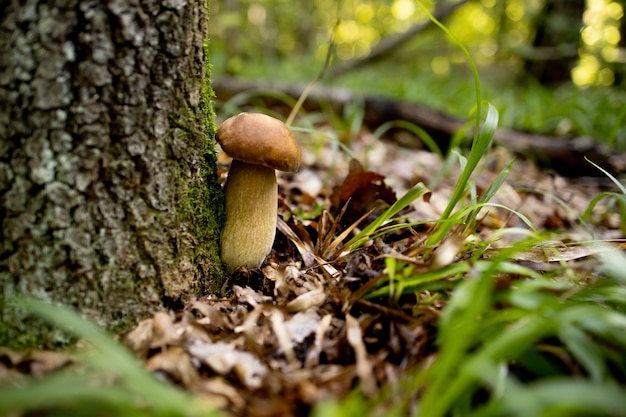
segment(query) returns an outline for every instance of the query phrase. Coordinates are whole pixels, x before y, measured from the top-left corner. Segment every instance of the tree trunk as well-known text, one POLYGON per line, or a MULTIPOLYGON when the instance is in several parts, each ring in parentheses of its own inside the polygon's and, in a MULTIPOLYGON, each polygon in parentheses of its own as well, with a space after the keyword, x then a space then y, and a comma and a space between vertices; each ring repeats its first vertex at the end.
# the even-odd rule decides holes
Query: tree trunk
POLYGON ((543 11, 538 17, 535 27, 535 35, 532 47, 536 53, 532 56, 527 57, 525 61, 525 72, 534 78, 542 84, 557 84, 570 81, 570 73, 578 59, 578 52, 580 40, 580 33, 583 23, 583 15, 585 8, 585 0, 546 0, 543 11))
POLYGON ((72 306, 114 332, 124 330, 155 310, 178 305, 194 294, 203 294, 219 288, 223 273, 218 254, 218 239, 223 213, 212 140, 213 131, 210 88, 206 63, 205 35, 207 27, 207 0, 109 0, 104 2, 85 0, 10 0, 0 5, 0 216, 3 225, 0 234, 0 310, 2 315, 0 345, 28 345, 61 342, 63 338, 14 307, 10 300, 23 293, 72 306))

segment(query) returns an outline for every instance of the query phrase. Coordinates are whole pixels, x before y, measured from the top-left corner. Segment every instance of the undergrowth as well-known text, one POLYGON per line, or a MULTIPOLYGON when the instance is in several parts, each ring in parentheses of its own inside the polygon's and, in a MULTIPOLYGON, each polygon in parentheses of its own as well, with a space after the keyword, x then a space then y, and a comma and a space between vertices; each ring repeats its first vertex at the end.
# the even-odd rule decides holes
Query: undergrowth
MULTIPOLYGON (((477 120, 473 145, 467 158, 457 155, 461 166, 461 175, 449 203, 425 243, 426 247, 443 248, 447 238, 453 242, 443 262, 421 263, 391 254, 386 259, 385 278, 365 296, 374 299, 385 297, 399 299, 402 295, 439 292, 433 299, 445 299, 437 330, 438 353, 432 361, 411 372, 399 383, 383 389, 375 399, 365 399, 357 390, 348 400, 321 403, 314 412, 315 416, 407 415, 432 416, 521 416, 626 415, 626 358, 626 300, 624 296, 626 289, 626 256, 617 250, 596 243, 591 246, 603 262, 593 269, 577 270, 566 264, 550 273, 512 262, 517 256, 543 244, 544 239, 538 232, 528 232, 528 238, 484 257, 490 242, 471 248, 464 241, 472 232, 478 214, 505 181, 510 163, 480 197, 476 196, 470 177, 488 148, 498 122, 498 112, 488 103, 487 116, 482 124, 477 120)), ((597 167, 616 183, 621 193, 602 193, 590 202, 588 210, 580 220, 587 217, 601 199, 612 199, 624 209, 626 188, 607 172, 597 167)), ((472 64, 476 85, 476 96, 480 101, 480 85, 475 68, 472 64)), ((546 252, 559 253, 557 248, 548 248, 546 252)), ((523 218, 530 230, 534 230, 533 225, 523 218)))

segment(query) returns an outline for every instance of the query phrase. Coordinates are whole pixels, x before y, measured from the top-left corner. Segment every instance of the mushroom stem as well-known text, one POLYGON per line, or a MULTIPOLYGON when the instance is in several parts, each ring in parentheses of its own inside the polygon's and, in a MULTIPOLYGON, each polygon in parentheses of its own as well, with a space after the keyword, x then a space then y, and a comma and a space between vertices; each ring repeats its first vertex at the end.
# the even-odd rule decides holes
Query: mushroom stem
POLYGON ((233 159, 225 186, 225 211, 226 219, 221 238, 221 257, 227 268, 227 272, 231 274, 242 265, 252 269, 260 266, 271 249, 275 238, 277 213, 277 184, 275 170, 259 165, 250 164, 233 159))

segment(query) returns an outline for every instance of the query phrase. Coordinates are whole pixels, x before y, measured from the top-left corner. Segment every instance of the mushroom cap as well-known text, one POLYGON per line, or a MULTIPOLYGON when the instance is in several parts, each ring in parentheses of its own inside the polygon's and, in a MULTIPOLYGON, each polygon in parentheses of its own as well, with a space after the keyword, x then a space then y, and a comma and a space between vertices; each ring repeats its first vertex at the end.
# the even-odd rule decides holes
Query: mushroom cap
POLYGON ((225 153, 235 159, 251 164, 261 165, 268 168, 291 172, 297 171, 301 165, 302 157, 300 148, 295 138, 286 124, 275 118, 262 114, 244 112, 226 119, 219 127, 216 137, 225 153))

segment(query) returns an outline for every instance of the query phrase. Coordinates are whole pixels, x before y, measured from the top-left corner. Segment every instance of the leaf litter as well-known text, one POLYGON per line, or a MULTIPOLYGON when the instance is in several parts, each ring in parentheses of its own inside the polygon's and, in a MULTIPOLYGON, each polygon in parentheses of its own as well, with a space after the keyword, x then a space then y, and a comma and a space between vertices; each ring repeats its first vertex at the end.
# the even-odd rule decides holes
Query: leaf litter
MULTIPOLYGON (((438 246, 429 262, 422 259, 424 237, 445 208, 459 171, 452 167, 444 177, 436 178, 443 168, 441 161, 428 152, 402 148, 384 141, 372 141, 368 132, 364 132, 352 145, 356 158, 346 156, 327 143, 320 146, 304 146, 306 166, 299 173, 279 175, 279 214, 277 240, 266 264, 260 271, 238 270, 227 283, 233 294, 226 298, 206 297, 194 300, 172 318, 175 340, 157 350, 135 346, 133 340, 151 340, 137 333, 140 326, 124 338, 147 361, 176 347, 189 357, 181 362, 194 364, 194 373, 207 384, 188 385, 173 376, 176 382, 195 392, 201 385, 202 394, 221 398, 230 414, 255 416, 306 415, 314 404, 327 397, 344 397, 357 386, 367 395, 372 395, 384 384, 398 380, 407 369, 427 362, 436 352, 435 338, 440 309, 446 304, 442 299, 430 300, 423 293, 403 294, 399 299, 368 299, 363 296, 389 273, 385 259, 390 257, 413 264, 417 271, 441 268, 468 255, 464 237, 453 233, 438 246), (345 243, 419 182, 436 184, 432 191, 398 214, 399 222, 417 224, 377 236, 355 251, 346 250, 345 243)), ((511 208, 527 217, 538 229, 558 232, 558 239, 569 242, 590 238, 578 224, 590 200, 608 186, 601 181, 569 179, 538 169, 529 161, 517 160, 507 181, 492 200, 493 206, 482 212, 474 237, 487 240, 497 230, 505 228, 528 228, 521 219, 499 205, 511 208)), ((486 159, 475 180, 477 193, 483 193, 511 158, 504 149, 496 148, 486 159)), ((593 231, 595 238, 623 239, 618 212, 603 212, 599 205, 593 231)), ((552 262, 561 262, 558 251, 535 248, 519 258, 520 262, 535 262, 539 269, 552 262)), ((568 262, 593 254, 564 245, 563 254, 568 262)), ((483 256, 520 238, 515 233, 495 242, 483 256)), ((222 170, 227 171, 228 157, 221 155, 222 170)), ((167 372, 167 366, 152 371, 167 372)))
MULTIPOLYGON (((418 290, 387 297, 365 297, 371 290, 395 273, 390 262, 404 262, 417 275, 450 266, 472 254, 468 237, 456 229, 435 248, 424 247, 425 239, 449 201, 459 170, 454 164, 445 169, 444 162, 428 151, 404 148, 374 137, 364 130, 350 144, 353 154, 348 156, 331 143, 309 135, 303 147, 305 164, 297 174, 280 174, 278 231, 273 250, 261 271, 240 269, 226 282, 224 296, 210 295, 190 300, 181 311, 157 312, 123 336, 122 340, 154 374, 208 400, 231 415, 260 416, 307 415, 315 404, 326 397, 342 398, 357 387, 367 395, 374 395, 381 386, 397 381, 409 368, 428 363, 438 349, 435 344, 438 315, 446 300, 418 290), (429 191, 398 214, 395 220, 380 226, 388 232, 374 235, 354 251, 345 244, 418 183, 429 184, 429 191)), ((613 188, 603 180, 567 178, 536 168, 533 163, 519 158, 513 165, 509 177, 480 215, 470 238, 486 242, 503 229, 528 230, 524 217, 540 231, 552 231, 554 243, 519 254, 512 260, 545 272, 553 262, 579 262, 594 256, 592 249, 570 244, 595 238, 624 244, 624 222, 617 209, 598 203, 589 221, 581 222, 581 215, 595 196, 613 188)), ((67 365, 72 358, 49 351, 26 355, 4 349, 0 351, 0 377, 20 371, 38 376, 67 365)), ((476 195, 481 195, 512 158, 504 148, 493 148, 474 177, 476 195)), ((522 232, 501 234, 481 255, 484 259, 523 236, 522 232)), ((229 158, 222 154, 219 159, 222 180, 226 175, 229 158)))

